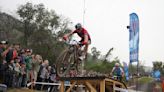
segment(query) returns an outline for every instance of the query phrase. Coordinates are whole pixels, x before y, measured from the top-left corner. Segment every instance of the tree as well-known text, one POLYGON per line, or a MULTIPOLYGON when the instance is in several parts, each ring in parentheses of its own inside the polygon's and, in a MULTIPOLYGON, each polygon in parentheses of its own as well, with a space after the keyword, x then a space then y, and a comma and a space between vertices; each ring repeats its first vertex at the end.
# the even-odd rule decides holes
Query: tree
POLYGON ((99 50, 98 52, 96 47, 93 47, 91 48, 92 56, 93 61, 97 60, 100 55, 100 51, 99 50))
POLYGON ((110 55, 112 55, 111 52, 113 49, 112 47, 107 53, 103 59, 97 58, 102 54, 98 51, 97 51, 96 47, 94 47, 91 49, 92 55, 92 59, 89 59, 89 63, 88 61, 87 64, 85 66, 86 69, 89 70, 93 70, 94 71, 103 73, 108 74, 110 73, 112 69, 115 65, 115 63, 120 63, 120 61, 118 57, 116 57, 112 60, 110 62, 106 62, 108 61, 107 58, 109 58, 110 55), (94 59, 98 59, 95 61, 101 61, 103 62, 98 62, 92 63, 96 60, 94 59))
POLYGON ((154 72, 156 70, 161 70, 162 66, 162 62, 160 61, 156 61, 154 62, 153 63, 153 68, 154 72))
POLYGON ((64 48, 64 44, 58 41, 58 37, 60 36, 69 30, 68 26, 70 22, 65 19, 60 18, 55 12, 54 10, 49 10, 45 8, 43 4, 38 4, 34 5, 31 3, 27 2, 25 5, 21 5, 18 9, 17 13, 19 14, 20 18, 24 25, 23 31, 24 33, 24 41, 25 47, 28 47, 33 49, 34 51, 34 53, 40 54, 44 57, 43 58, 50 60, 51 62, 55 62, 56 58, 64 48))
POLYGON ((46 10, 43 4, 34 5, 31 3, 28 2, 24 5, 22 5, 18 8, 17 13, 19 14, 20 18, 24 25, 24 38, 25 46, 29 46, 29 40, 31 36, 34 32, 39 33, 41 31, 47 31, 48 34, 51 35, 53 31, 59 27, 59 18, 60 18, 56 13, 55 15, 55 11, 52 10, 50 11, 49 12, 47 8, 46 10))
POLYGON ((164 66, 162 62, 163 61, 154 61, 153 64, 153 69, 154 71, 159 70, 163 76, 164 74, 164 66))
POLYGON ((107 61, 107 58, 111 55, 111 51, 112 52, 114 48, 112 48, 114 47, 110 48, 106 55, 105 54, 104 61, 107 61))
POLYGON ((25 5, 21 5, 18 9, 17 12, 20 17, 22 22, 23 22, 24 26, 23 30, 24 34, 24 41, 23 41, 26 47, 28 46, 28 40, 32 33, 35 29, 34 24, 34 18, 37 10, 35 9, 32 3, 27 2, 25 5))

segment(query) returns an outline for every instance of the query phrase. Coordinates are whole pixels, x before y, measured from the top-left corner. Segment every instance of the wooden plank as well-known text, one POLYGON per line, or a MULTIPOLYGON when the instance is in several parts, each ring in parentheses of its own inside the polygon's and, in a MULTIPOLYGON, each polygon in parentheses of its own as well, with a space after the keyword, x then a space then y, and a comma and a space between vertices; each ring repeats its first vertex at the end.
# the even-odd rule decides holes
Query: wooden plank
MULTIPOLYGON (((113 82, 113 89, 115 86, 115 82, 113 82)), ((115 92, 114 88, 113 91, 114 92, 115 92)))
POLYGON ((70 92, 73 87, 74 87, 77 82, 75 80, 66 92, 70 92))
POLYGON ((61 81, 60 92, 64 92, 64 81, 61 81))
POLYGON ((115 83, 115 85, 121 85, 122 88, 126 88, 127 89, 126 85, 122 82, 111 79, 107 79, 106 77, 105 81, 108 82, 115 83))
POLYGON ((98 92, 96 90, 89 82, 85 81, 85 83, 90 90, 90 92, 98 92))
POLYGON ((123 83, 119 81, 111 79, 112 78, 98 77, 62 77, 61 79, 60 77, 61 83, 61 91, 59 92, 64 92, 64 90, 64 86, 67 86, 65 85, 64 84, 64 81, 70 81, 71 85, 72 84, 68 90, 66 91, 65 92, 70 92, 74 86, 79 85, 85 85, 85 89, 86 88, 91 91, 88 92, 105 92, 105 87, 108 86, 111 88, 107 88, 113 91, 110 92, 116 92, 113 90, 111 89, 117 86, 118 87, 127 89, 126 85, 123 83), (99 87, 98 88, 98 89, 95 88, 99 87))
POLYGON ((101 80, 100 83, 100 92, 105 92, 105 80, 101 80))

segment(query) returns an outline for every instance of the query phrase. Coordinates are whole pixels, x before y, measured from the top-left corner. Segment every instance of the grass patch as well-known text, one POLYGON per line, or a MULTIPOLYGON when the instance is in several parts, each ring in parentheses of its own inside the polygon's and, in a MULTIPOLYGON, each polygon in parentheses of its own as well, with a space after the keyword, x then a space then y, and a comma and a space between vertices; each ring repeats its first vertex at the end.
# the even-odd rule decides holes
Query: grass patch
POLYGON ((152 77, 143 77, 138 79, 138 83, 143 84, 149 83, 154 80, 152 77))

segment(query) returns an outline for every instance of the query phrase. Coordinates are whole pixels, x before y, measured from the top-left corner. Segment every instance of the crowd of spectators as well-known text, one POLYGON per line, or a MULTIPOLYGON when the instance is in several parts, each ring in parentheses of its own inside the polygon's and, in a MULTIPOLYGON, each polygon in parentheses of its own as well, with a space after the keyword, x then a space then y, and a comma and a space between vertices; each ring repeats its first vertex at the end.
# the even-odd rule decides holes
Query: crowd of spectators
MULTIPOLYGON (((56 66, 55 64, 51 65, 49 65, 49 60, 45 59, 43 59, 41 55, 33 53, 33 50, 29 48, 22 48, 19 43, 11 44, 10 44, 6 41, 0 41, 0 84, 4 84, 5 85, 9 88, 11 87, 16 88, 30 88, 40 90, 45 90, 49 89, 51 91, 49 92, 54 92, 51 90, 57 90, 57 87, 51 85, 49 86, 37 84, 31 84, 31 86, 26 85, 32 83, 34 82, 47 83, 56 83, 60 82, 57 80, 59 79, 56 73, 56 66)), ((88 77, 105 76, 103 74, 92 71, 84 71, 83 74, 84 77, 88 77)), ((70 77, 78 77, 78 75, 74 68, 72 69, 71 69, 68 75, 70 77)))
MULTIPOLYGON (((0 41, 0 84, 4 84, 8 87, 10 87, 27 88, 27 84, 31 82, 51 82, 49 83, 57 82, 57 79, 55 65, 50 66, 49 64, 49 60, 44 60, 41 55, 35 54, 33 53, 32 49, 26 48, 21 48, 20 43, 10 44, 6 41, 0 41)), ((36 89, 40 90, 45 87, 42 86, 44 85, 35 85, 35 84, 32 86, 36 89)))

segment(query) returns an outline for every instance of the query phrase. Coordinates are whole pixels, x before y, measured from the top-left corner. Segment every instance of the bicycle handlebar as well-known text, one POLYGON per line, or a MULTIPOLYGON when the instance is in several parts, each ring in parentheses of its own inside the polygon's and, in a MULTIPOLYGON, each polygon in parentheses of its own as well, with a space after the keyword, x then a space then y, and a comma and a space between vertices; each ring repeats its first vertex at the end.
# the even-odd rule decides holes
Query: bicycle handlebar
POLYGON ((80 45, 81 43, 76 40, 68 40, 70 39, 65 40, 61 38, 59 38, 58 41, 63 42, 64 42, 68 45, 80 45))

